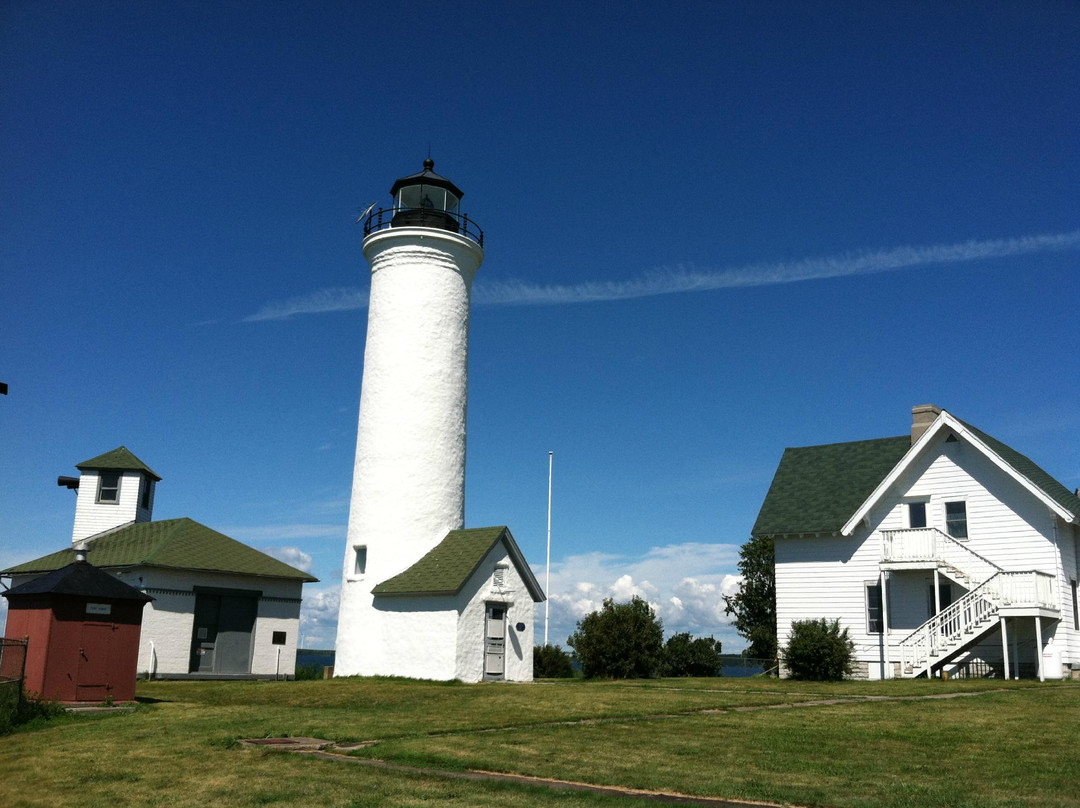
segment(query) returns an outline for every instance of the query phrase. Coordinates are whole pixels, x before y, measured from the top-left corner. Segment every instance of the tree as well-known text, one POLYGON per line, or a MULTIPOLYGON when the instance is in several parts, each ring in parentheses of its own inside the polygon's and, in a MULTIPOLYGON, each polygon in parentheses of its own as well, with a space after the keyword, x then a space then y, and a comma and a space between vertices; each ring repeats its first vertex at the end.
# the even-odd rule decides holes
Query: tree
POLYGON ((772 660, 777 657, 777 645, 774 542, 770 536, 751 537, 740 550, 740 559, 737 566, 743 578, 739 592, 731 596, 724 596, 726 614, 734 615, 733 626, 750 644, 745 653, 749 657, 772 660))
POLYGON ((571 660, 569 654, 557 645, 546 644, 542 646, 535 646, 533 657, 534 669, 533 674, 535 678, 572 678, 574 674, 571 660))
POLYGON ((816 620, 796 621, 792 623, 787 645, 783 650, 783 659, 791 678, 818 681, 840 680, 853 672, 852 660, 855 644, 850 640, 846 626, 841 632, 838 618, 831 621, 821 618, 816 620))
POLYGON ((568 639, 568 643, 575 651, 586 678, 646 678, 658 675, 663 662, 663 630, 662 623, 647 602, 636 596, 628 603, 615 604, 610 598, 604 600, 602 608, 589 614, 577 623, 577 629, 568 639))
POLYGON ((712 637, 693 638, 689 633, 683 632, 671 636, 667 641, 664 648, 664 676, 678 676, 707 677, 719 675, 722 665, 720 657, 721 651, 721 643, 712 637))

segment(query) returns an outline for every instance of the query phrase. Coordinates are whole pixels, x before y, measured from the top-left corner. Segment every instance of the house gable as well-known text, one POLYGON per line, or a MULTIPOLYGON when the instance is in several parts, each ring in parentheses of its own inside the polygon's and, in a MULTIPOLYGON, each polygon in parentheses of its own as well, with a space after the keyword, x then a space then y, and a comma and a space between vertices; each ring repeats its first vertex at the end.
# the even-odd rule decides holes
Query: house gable
POLYGON ((1080 499, 1025 456, 977 429, 970 426, 943 410, 932 424, 910 448, 901 459, 882 479, 866 499, 854 510, 841 529, 842 535, 851 535, 856 528, 882 500, 890 489, 912 466, 928 447, 936 443, 943 432, 950 433, 973 447, 1066 522, 1080 523, 1080 499))

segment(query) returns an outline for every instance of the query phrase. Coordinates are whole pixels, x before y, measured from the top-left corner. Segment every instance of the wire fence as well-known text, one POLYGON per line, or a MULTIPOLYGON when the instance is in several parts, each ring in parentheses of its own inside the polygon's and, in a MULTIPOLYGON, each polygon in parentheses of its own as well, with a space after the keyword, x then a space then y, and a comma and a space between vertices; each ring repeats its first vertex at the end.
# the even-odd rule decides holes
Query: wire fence
POLYGON ((14 722, 22 696, 22 686, 25 669, 27 640, 0 638, 0 731, 4 730, 14 722))
POLYGON ((755 658, 734 654, 722 654, 721 658, 722 668, 722 676, 730 678, 747 678, 771 673, 775 676, 775 660, 755 658))

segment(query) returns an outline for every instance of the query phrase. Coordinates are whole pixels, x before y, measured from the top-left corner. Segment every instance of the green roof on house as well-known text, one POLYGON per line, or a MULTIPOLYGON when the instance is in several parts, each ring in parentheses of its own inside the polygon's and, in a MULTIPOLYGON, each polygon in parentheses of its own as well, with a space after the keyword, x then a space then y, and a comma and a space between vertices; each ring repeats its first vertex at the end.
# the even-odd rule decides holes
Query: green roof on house
POLYGON ((1076 517, 1080 515, 1080 497, 1045 471, 1026 456, 968 423, 960 421, 1019 474, 1026 478, 1048 496, 1076 517))
MULTIPOLYGON (((319 579, 188 518, 134 523, 87 541, 88 559, 94 566, 107 568, 148 566, 238 574, 312 582, 319 579)), ((71 547, 0 571, 3 576, 47 572, 65 567, 75 560, 75 550, 71 547)))
POLYGON ((910 435, 888 438, 786 449, 751 533, 755 536, 800 534, 822 534, 837 533, 911 447, 910 435))
POLYGON ((496 526, 482 528, 453 530, 434 548, 405 571, 376 585, 372 591, 374 595, 393 596, 418 596, 457 595, 462 589, 496 543, 503 540, 509 553, 535 602, 544 601, 544 595, 507 527, 496 526))
MULTIPOLYGON (((912 445, 910 435, 892 438, 786 449, 751 533, 755 536, 837 534, 861 510, 878 487, 907 458, 912 445)), ((961 432, 961 426, 971 433, 971 441, 980 441, 1009 467, 1014 475, 1024 479, 1071 515, 1074 522, 1080 517, 1080 498, 1027 457, 979 429, 940 409, 935 425, 939 428, 961 432)))
POLYGON ((123 445, 115 449, 86 461, 76 464, 76 468, 80 470, 99 470, 103 469, 116 470, 135 470, 145 472, 158 482, 162 478, 148 467, 123 445))

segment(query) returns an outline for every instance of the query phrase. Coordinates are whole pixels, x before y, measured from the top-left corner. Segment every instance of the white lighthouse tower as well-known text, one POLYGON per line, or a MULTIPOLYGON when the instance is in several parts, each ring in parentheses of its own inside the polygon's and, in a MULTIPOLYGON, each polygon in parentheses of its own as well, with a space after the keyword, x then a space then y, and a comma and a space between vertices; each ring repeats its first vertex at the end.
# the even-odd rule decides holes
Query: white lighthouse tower
MULTIPOLYGON (((468 344, 471 284, 484 256, 482 231, 458 210, 463 193, 453 182, 433 172, 434 161, 427 159, 422 172, 397 180, 391 189, 393 209, 372 212, 365 223, 364 254, 371 267, 371 282, 357 444, 340 603, 335 675, 399 675, 441 679, 463 678, 462 652, 454 642, 463 606, 445 600, 463 596, 452 588, 470 581, 449 581, 445 561, 437 564, 439 581, 415 565, 438 547, 460 554, 463 542, 479 554, 476 532, 464 529, 468 344)), ((506 541, 492 540, 477 563, 489 560, 492 574, 506 541)), ((459 577, 468 578, 474 571, 464 570, 459 577)), ((528 622, 531 658, 531 616, 528 622)))

